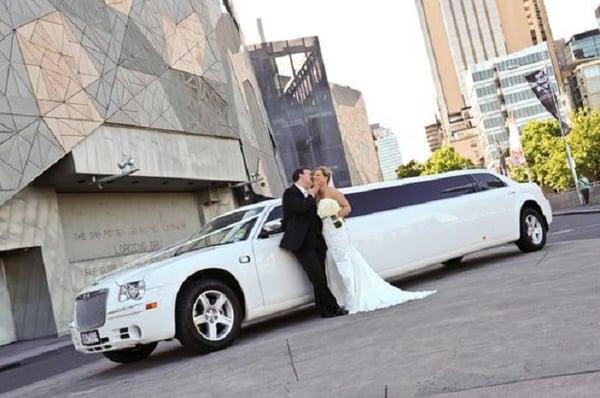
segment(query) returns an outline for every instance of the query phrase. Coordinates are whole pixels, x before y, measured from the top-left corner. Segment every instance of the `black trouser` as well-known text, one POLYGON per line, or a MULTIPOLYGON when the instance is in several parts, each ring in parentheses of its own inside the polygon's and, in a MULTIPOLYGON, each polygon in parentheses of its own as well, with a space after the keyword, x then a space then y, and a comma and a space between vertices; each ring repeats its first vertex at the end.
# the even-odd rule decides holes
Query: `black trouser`
POLYGON ((305 271, 314 289, 315 304, 321 315, 334 314, 339 308, 337 302, 328 287, 325 269, 325 251, 310 247, 302 247, 297 251, 294 254, 305 271))
POLYGON ((582 189, 581 192, 583 196, 584 200, 584 202, 587 206, 590 202, 590 194, 589 189, 582 189))

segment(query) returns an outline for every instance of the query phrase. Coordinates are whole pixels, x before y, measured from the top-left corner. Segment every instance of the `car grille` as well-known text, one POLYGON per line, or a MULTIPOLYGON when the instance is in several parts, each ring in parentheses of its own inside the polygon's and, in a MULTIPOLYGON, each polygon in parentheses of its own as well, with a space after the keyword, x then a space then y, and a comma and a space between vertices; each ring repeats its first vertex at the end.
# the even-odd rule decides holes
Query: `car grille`
POLYGON ((80 295, 76 298, 76 322, 79 329, 87 330, 96 329, 104 325, 106 316, 106 302, 108 290, 102 290, 84 293, 80 295))

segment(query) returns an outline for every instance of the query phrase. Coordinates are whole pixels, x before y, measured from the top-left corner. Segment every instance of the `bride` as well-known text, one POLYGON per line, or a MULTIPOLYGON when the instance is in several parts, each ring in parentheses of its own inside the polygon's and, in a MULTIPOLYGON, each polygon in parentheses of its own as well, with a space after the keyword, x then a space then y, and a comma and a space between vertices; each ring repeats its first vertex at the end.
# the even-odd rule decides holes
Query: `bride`
MULTIPOLYGON (((329 217, 323 217, 323 234, 328 247, 328 255, 326 265, 326 269, 329 286, 339 304, 352 313, 371 311, 426 297, 437 291, 410 292, 399 289, 393 286, 380 277, 368 264, 351 242, 351 238, 344 223, 329 217)), ((318 189, 317 198, 319 209, 322 213, 326 204, 334 203, 323 199, 330 199, 336 201, 339 206, 338 219, 344 219, 351 211, 350 204, 343 194, 333 186, 331 170, 325 167, 317 167, 313 174, 313 182, 318 189)))

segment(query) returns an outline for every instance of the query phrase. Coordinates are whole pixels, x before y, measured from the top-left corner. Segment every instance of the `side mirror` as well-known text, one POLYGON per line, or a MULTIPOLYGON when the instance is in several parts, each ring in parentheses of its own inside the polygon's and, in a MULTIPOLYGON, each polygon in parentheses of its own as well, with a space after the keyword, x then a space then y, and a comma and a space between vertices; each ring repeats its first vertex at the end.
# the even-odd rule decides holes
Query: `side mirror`
POLYGON ((281 219, 277 219, 277 220, 270 221, 264 224, 261 232, 259 237, 265 239, 263 238, 268 238, 270 235, 275 234, 281 232, 282 227, 282 223, 281 219))

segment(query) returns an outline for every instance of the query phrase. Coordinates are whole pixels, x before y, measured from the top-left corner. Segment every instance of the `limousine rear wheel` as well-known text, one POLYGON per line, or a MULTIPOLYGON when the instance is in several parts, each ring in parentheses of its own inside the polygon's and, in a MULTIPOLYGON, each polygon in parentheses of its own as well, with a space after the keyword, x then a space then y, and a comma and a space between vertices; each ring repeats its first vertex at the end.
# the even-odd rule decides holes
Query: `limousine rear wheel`
POLYGON ((237 336, 241 327, 242 313, 240 301, 234 291, 226 284, 218 280, 208 279, 201 279, 185 285, 178 299, 176 318, 177 337, 183 346, 199 353, 206 353, 225 348, 233 342, 237 336))
POLYGON ((157 346, 156 342, 135 347, 127 349, 111 351, 104 352, 103 355, 108 359, 113 362, 125 364, 139 361, 144 359, 151 355, 151 354, 157 346))
POLYGON ((542 217, 538 211, 530 207, 526 207, 521 211, 520 232, 520 239, 515 243, 522 252, 531 252, 540 250, 545 246, 547 237, 547 231, 542 217))

